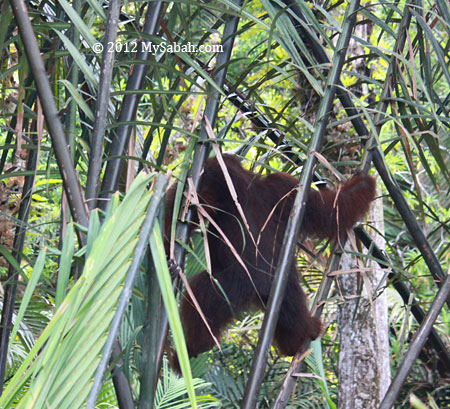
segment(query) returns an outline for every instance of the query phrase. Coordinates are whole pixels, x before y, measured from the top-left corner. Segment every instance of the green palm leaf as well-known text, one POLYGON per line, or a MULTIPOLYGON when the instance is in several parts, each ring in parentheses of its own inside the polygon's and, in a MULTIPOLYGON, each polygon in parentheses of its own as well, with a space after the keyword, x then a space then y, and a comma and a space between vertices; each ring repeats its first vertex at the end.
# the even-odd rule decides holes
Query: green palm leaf
POLYGON ((82 407, 88 395, 92 381, 116 306, 124 279, 130 263, 151 194, 146 191, 150 176, 140 175, 123 201, 108 217, 92 245, 92 249, 87 259, 83 273, 65 299, 6 389, 0 400, 0 407, 11 407, 20 394, 25 383, 29 383, 29 386, 17 404, 17 408, 44 408, 48 407, 69 408, 82 407))

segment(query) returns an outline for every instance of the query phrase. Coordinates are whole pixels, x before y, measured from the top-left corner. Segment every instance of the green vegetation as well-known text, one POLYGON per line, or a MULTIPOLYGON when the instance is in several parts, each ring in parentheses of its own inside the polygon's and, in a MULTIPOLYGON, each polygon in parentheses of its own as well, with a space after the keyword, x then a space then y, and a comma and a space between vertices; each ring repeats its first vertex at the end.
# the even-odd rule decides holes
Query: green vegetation
MULTIPOLYGON (((387 263, 386 272, 405 284, 418 304, 426 313, 450 267, 450 56, 450 5, 445 0, 368 2, 360 4, 354 28, 344 15, 350 3, 345 1, 294 2, 259 0, 238 5, 231 0, 198 2, 185 0, 171 3, 123 2, 115 45, 106 45, 115 52, 110 79, 104 77, 103 55, 98 49, 108 27, 108 2, 91 0, 25 3, 46 72, 36 75, 37 60, 29 60, 29 46, 11 6, 16 0, 0 1, 0 310, 7 321, 7 302, 14 309, 2 348, 7 354, 0 360, 1 408, 85 408, 127 277, 152 197, 157 197, 155 185, 158 174, 170 174, 180 182, 179 201, 198 145, 210 137, 222 151, 233 151, 244 157, 244 166, 256 172, 284 171, 300 176, 321 118, 317 117, 321 101, 332 95, 327 83, 340 34, 349 26, 353 31, 328 123, 325 140, 314 171, 315 179, 334 183, 364 167, 374 175, 381 174, 387 263), (407 200, 417 227, 411 229, 407 214, 398 211, 398 201, 386 185, 386 180, 396 181, 393 189, 407 200), (37 85, 39 79, 49 82, 58 116, 49 119, 43 93, 37 85), (415 234, 421 228, 436 258, 436 270, 431 270, 415 234), (147 40, 155 45, 185 46, 178 52, 138 53, 147 40), (204 119, 213 100, 220 102, 209 133, 204 119), (217 46, 232 38, 232 56, 199 46, 217 46), (224 27, 231 17, 239 18, 237 28, 224 39, 224 27), (104 133, 95 118, 102 106, 105 110, 104 133), (348 112, 339 91, 344 92, 357 111, 348 112), (142 80, 132 86, 138 68, 143 66, 142 80), (64 160, 54 141, 59 140, 68 155, 64 160), (221 84, 217 71, 227 68, 225 84, 221 84), (60 119, 64 134, 49 129, 60 119), (67 182, 67 175, 76 176, 77 184, 67 182), (372 155, 375 150, 380 155, 376 166, 372 155), (129 108, 138 97, 137 111, 129 108), (364 135, 358 122, 368 129, 364 135)), ((112 377, 120 370, 136 408, 240 407, 264 315, 251 313, 240 318, 223 338, 221 347, 188 362, 183 346, 183 338, 157 220, 137 275, 117 333, 123 351, 108 365, 95 406, 101 408, 119 407, 112 377), (184 377, 177 378, 165 357, 160 363, 156 360, 163 304, 167 308, 171 329, 165 351, 177 348, 184 377)), ((321 341, 314 341, 289 408, 336 408, 339 402, 337 305, 341 302, 338 288, 333 288, 326 298, 323 319, 328 325, 321 341)), ((449 407, 450 388, 444 360, 428 343, 403 385, 395 407, 449 407)), ((389 311, 391 372, 394 376, 419 325, 410 302, 401 298, 391 276, 388 285, 380 284, 388 295, 389 311)), ((333 247, 326 242, 307 241, 297 256, 303 286, 312 300, 328 270, 333 247)), ((271 349, 258 408, 272 408, 291 360, 271 349)), ((183 271, 189 276, 207 268, 201 234, 196 234, 185 246, 187 256, 183 271)), ((450 351, 450 308, 445 304, 433 328, 450 351)), ((359 254, 365 264, 373 257, 359 254)), ((371 234, 372 221, 363 224, 371 234)))

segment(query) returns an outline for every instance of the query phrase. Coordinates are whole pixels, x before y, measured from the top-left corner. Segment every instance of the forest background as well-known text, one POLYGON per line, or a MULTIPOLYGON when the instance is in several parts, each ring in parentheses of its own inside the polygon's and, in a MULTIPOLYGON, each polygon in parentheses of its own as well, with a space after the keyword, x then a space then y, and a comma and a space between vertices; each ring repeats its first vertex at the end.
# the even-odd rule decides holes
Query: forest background
MULTIPOLYGON (((2 309, 0 341, 0 407, 66 408, 239 407, 351 408, 390 407, 442 408, 450 406, 449 213, 450 6, 446 0, 365 2, 349 1, 257 0, 240 4, 230 1, 131 2, 86 0, 34 1, 2 0, 0 7, 0 221, 0 305, 2 309), (252 366, 264 314, 251 312, 234 323, 218 348, 188 363, 183 354, 183 337, 157 220, 169 175, 179 183, 179 200, 189 177, 196 184, 206 155, 217 150, 239 154, 245 167, 262 174, 283 170, 299 177, 303 186, 326 181, 332 186, 363 168, 378 178, 379 192, 370 215, 348 240, 344 258, 341 246, 312 240, 303 242, 295 257, 312 306, 327 325, 321 340, 313 342, 297 378, 287 373, 291 361, 271 349, 267 363, 252 366), (183 375, 180 379, 170 370, 164 351, 167 322, 170 327, 169 344, 180 352, 183 375), (250 384, 258 391, 251 399, 250 384)), ((187 277, 207 267, 200 233, 183 247, 187 255, 182 267, 187 277)))

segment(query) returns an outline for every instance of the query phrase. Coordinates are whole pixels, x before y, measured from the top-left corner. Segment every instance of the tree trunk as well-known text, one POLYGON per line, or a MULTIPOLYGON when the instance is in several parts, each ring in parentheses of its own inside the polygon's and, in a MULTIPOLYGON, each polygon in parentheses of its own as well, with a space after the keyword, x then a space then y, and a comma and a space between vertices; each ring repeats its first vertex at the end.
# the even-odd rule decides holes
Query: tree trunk
MULTIPOLYGON (((383 281, 384 273, 375 263, 369 261, 368 268, 357 273, 344 273, 338 277, 338 291, 342 297, 343 301, 338 309, 339 345, 339 366, 338 370, 339 384, 339 409, 365 409, 378 407, 390 383, 387 300, 384 290, 385 282, 383 281)), ((370 215, 373 224, 380 232, 384 231, 382 198, 374 201, 370 215)), ((354 257, 345 254, 342 260, 342 270, 358 269, 361 265, 361 259, 358 264, 354 257)), ((375 238, 378 247, 383 248, 384 244, 381 235, 375 238)))

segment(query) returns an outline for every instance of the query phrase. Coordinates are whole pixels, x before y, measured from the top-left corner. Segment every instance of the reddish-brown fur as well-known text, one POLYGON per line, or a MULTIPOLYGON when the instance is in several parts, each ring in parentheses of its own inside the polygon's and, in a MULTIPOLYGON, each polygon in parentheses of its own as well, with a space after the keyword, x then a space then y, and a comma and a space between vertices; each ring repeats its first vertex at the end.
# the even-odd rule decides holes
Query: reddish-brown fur
MULTIPOLYGON (((275 173, 264 177, 243 169, 237 157, 230 155, 222 155, 250 228, 254 241, 247 230, 232 199, 222 171, 216 159, 208 159, 199 186, 198 195, 206 210, 232 243, 248 269, 251 279, 214 227, 210 223, 208 241, 213 275, 215 282, 205 270, 190 279, 190 285, 214 335, 219 338, 223 329, 239 314, 253 306, 261 308, 267 301, 289 215, 293 205, 298 179, 286 173, 275 173)), ((311 189, 302 226, 302 235, 336 239, 341 236, 366 214, 375 193, 375 181, 371 176, 359 174, 341 186, 336 192, 325 188, 318 191, 311 189)), ((297 268, 293 259, 275 335, 275 343, 283 355, 294 355, 308 341, 319 336, 321 329, 321 321, 311 315, 307 307, 306 298, 299 284, 297 268)), ((180 309, 189 355, 193 357, 212 348, 215 342, 186 292, 183 296, 180 309)), ((166 227, 170 224, 174 197, 174 191, 168 193, 166 227)))

